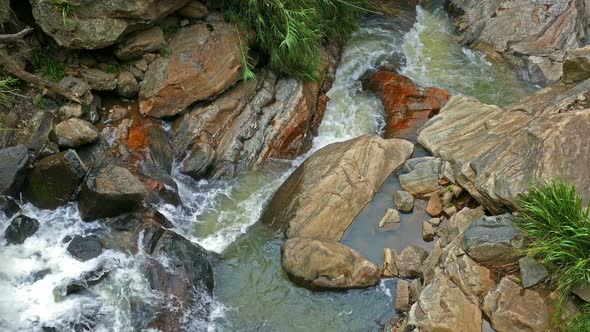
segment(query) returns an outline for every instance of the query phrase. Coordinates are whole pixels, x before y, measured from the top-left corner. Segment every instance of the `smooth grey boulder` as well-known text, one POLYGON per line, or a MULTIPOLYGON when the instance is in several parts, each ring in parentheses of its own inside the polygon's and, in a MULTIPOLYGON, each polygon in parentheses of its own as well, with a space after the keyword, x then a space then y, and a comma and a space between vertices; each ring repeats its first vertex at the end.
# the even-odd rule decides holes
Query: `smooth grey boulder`
POLYGON ((406 191, 412 195, 426 194, 437 190, 439 187, 438 181, 441 164, 441 159, 430 157, 425 157, 421 158, 409 159, 404 165, 404 169, 407 173, 399 176, 400 186, 406 191))
POLYGON ((508 264, 516 262, 521 254, 524 238, 522 232, 512 225, 512 214, 506 214, 498 216, 484 216, 471 224, 465 231, 462 238, 462 247, 468 255, 480 264, 499 267, 508 264))
POLYGON ((147 195, 147 191, 143 184, 132 174, 128 170, 124 168, 112 165, 108 165, 101 168, 89 175, 83 186, 79 196, 79 203, 80 213, 83 220, 92 220, 100 218, 114 217, 121 214, 134 211, 139 208, 147 195))
POLYGON ((54 209, 71 201, 74 197, 79 187, 87 172, 87 168, 78 155, 75 150, 68 150, 50 156, 41 160, 34 165, 27 178, 25 190, 25 195, 32 203, 41 208, 46 209, 54 209))
POLYGON ((75 235, 68 245, 67 250, 73 257, 80 261, 86 261, 99 256, 102 252, 102 246, 98 237, 93 235, 83 237, 78 235, 75 235))
POLYGON ((536 285, 542 281, 549 275, 547 269, 543 265, 536 261, 533 257, 526 256, 519 259, 519 265, 521 276, 522 284, 524 288, 527 288, 536 285))
POLYGON ((19 215, 13 219, 5 231, 4 235, 6 239, 8 244, 22 244, 28 238, 33 235, 38 231, 39 227, 39 223, 36 219, 23 215, 19 215))
POLYGON ((29 157, 27 146, 19 145, 18 146, 6 148, 0 150, 0 195, 4 195, 17 196, 22 190, 25 178, 27 164, 29 157))

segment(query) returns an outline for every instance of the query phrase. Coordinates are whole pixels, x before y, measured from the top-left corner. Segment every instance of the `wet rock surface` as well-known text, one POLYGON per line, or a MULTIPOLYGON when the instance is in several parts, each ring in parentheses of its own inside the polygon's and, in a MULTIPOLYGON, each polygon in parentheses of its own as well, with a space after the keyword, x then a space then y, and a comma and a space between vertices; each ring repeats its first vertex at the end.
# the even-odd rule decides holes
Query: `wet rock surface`
POLYGON ((15 200, 9 196, 0 196, 0 212, 1 212, 8 218, 10 218, 21 211, 20 207, 19 206, 15 200))
POLYGON ((29 237, 33 235, 38 231, 39 227, 39 223, 36 219, 23 215, 18 215, 12 220, 10 224, 5 231, 4 234, 8 244, 21 244, 29 237))
POLYGON ((70 149, 50 156, 41 160, 35 164, 29 173, 26 182, 25 195, 32 203, 41 208, 48 209, 53 209, 65 204, 74 199, 81 183, 86 175, 87 169, 85 165, 75 151, 70 149))
POLYGON ((78 260, 82 261, 86 261, 99 256, 102 252, 102 246, 98 237, 93 235, 88 236, 84 236, 75 235, 68 245, 67 250, 72 256, 78 260))
POLYGON ((0 150, 0 195, 11 195, 16 197, 22 190, 25 179, 27 165, 29 158, 28 150, 26 146, 22 145, 7 148, 0 150))
POLYGON ((355 251, 343 245, 333 241, 304 238, 294 238, 286 241, 282 251, 282 266, 289 276, 295 283, 310 289, 323 290, 332 290, 369 287, 374 285, 380 280, 380 271, 378 266, 368 261, 355 251))
POLYGON ((89 175, 82 188, 79 198, 79 204, 81 216, 85 220, 91 220, 99 218, 113 217, 128 212, 138 209, 147 195, 147 191, 141 182, 126 169, 118 166, 108 165, 99 169, 92 174, 89 175))
POLYGON ((434 88, 422 88, 413 83, 411 79, 387 70, 382 70, 372 75, 362 87, 374 93, 381 99, 385 109, 386 119, 386 123, 384 135, 385 138, 396 138, 413 139, 414 137, 410 133, 421 127, 429 118, 440 110, 450 98, 450 94, 442 89, 434 88))

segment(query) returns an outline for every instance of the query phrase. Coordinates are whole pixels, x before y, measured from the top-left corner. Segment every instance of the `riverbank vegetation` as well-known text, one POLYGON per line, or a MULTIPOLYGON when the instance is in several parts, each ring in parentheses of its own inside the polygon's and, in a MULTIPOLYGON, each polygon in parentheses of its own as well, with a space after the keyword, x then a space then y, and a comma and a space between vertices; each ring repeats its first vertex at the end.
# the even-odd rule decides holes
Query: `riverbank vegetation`
MULTIPOLYGON (((231 20, 256 31, 256 43, 261 54, 266 57, 270 68, 277 72, 293 76, 300 79, 311 80, 317 79, 317 72, 321 57, 321 44, 330 41, 344 41, 356 27, 358 15, 372 7, 369 0, 229 0, 228 5, 227 16, 231 20)), ((244 59, 244 77, 251 77, 252 73, 249 59, 244 59)), ((244 40, 242 47, 247 47, 248 43, 244 40)))
MULTIPOLYGON (((575 286, 581 283, 590 281, 590 207, 584 205, 581 194, 572 186, 560 179, 552 179, 531 187, 529 193, 522 198, 518 225, 526 234, 528 241, 527 253, 539 259, 546 266, 552 270, 552 279, 556 284, 560 297, 557 303, 557 312, 560 313, 565 300, 575 286)), ((583 308, 581 314, 568 322, 569 331, 577 331, 582 326, 586 328, 590 327, 590 310, 583 308)))

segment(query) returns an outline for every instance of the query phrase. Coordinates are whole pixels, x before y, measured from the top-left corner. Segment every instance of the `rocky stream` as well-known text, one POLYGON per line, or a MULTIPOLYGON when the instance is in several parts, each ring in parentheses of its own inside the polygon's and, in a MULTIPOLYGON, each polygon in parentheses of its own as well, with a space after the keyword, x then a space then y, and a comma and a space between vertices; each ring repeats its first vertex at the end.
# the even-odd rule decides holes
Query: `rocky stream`
MULTIPOLYGON (((222 18, 213 1, 142 1, 160 4, 149 24, 121 9, 100 14, 80 9, 77 27, 67 30, 43 15, 43 1, 30 0, 37 25, 61 46, 78 50, 75 68, 60 82, 91 101, 89 110, 65 101, 33 113, 22 133, 3 136, 0 156, 0 266, 0 331, 551 331, 551 294, 539 263, 517 257, 523 238, 511 221, 517 198, 535 178, 562 176, 575 184, 586 198, 590 197, 589 145, 590 50, 584 47, 590 14, 588 0, 422 1, 416 7, 403 4, 396 16, 362 15, 359 28, 344 45, 326 44, 320 82, 302 82, 256 67, 256 80, 241 81, 239 32, 222 18), (101 64, 114 56, 131 68, 112 76, 101 64), (165 26, 175 19, 183 24, 171 37, 164 37, 165 26), (111 25, 110 34, 100 32, 101 23, 111 25), (156 53, 165 45, 168 54, 156 53)), ((590 297, 581 291, 572 301, 574 307, 590 297)))

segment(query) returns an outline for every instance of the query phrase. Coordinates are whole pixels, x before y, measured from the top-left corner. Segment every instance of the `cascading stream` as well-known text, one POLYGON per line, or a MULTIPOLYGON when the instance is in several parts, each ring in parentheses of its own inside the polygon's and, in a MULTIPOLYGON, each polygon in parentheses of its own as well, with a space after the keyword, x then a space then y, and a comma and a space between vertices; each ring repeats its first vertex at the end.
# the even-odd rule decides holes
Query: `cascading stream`
MULTIPOLYGON (((339 293, 315 293, 293 286, 280 267, 280 248, 282 240, 263 226, 255 224, 266 201, 295 168, 312 152, 330 143, 350 139, 366 133, 378 133, 382 125, 382 105, 376 97, 362 91, 359 79, 366 71, 380 68, 401 66, 401 74, 409 76, 419 84, 435 86, 474 96, 488 102, 506 104, 527 93, 528 89, 517 81, 508 69, 491 64, 480 54, 462 48, 454 41, 450 21, 439 2, 433 2, 425 8, 418 7, 416 24, 410 15, 390 18, 371 16, 363 19, 359 30, 352 36, 344 50, 333 87, 329 93, 330 101, 311 152, 295 161, 276 161, 227 181, 195 181, 175 173, 183 203, 181 207, 161 206, 160 210, 169 217, 178 232, 209 250, 223 255, 215 267, 216 284, 214 304, 208 329, 212 331, 253 330, 271 331, 301 331, 305 330, 350 331, 374 329, 391 318, 393 311, 391 294, 395 288, 395 280, 385 280, 377 288, 339 293)), ((77 326, 94 326, 95 331, 136 331, 140 319, 135 303, 155 303, 160 300, 150 289, 140 270, 142 253, 133 256, 106 249, 100 256, 86 262, 79 262, 70 256, 62 239, 67 236, 107 230, 99 223, 83 223, 74 203, 53 211, 39 210, 27 204, 22 207, 24 213, 39 220, 41 228, 21 246, 6 246, 4 237, 0 238, 0 290, 4 295, 0 302, 0 331, 40 330, 45 324, 69 331, 77 326), (112 270, 106 279, 85 293, 62 298, 54 290, 100 265, 112 270)), ((201 322, 191 322, 190 310, 186 315, 187 329, 201 330, 201 322)), ((10 220, 0 213, 0 229, 6 229, 10 220)))

